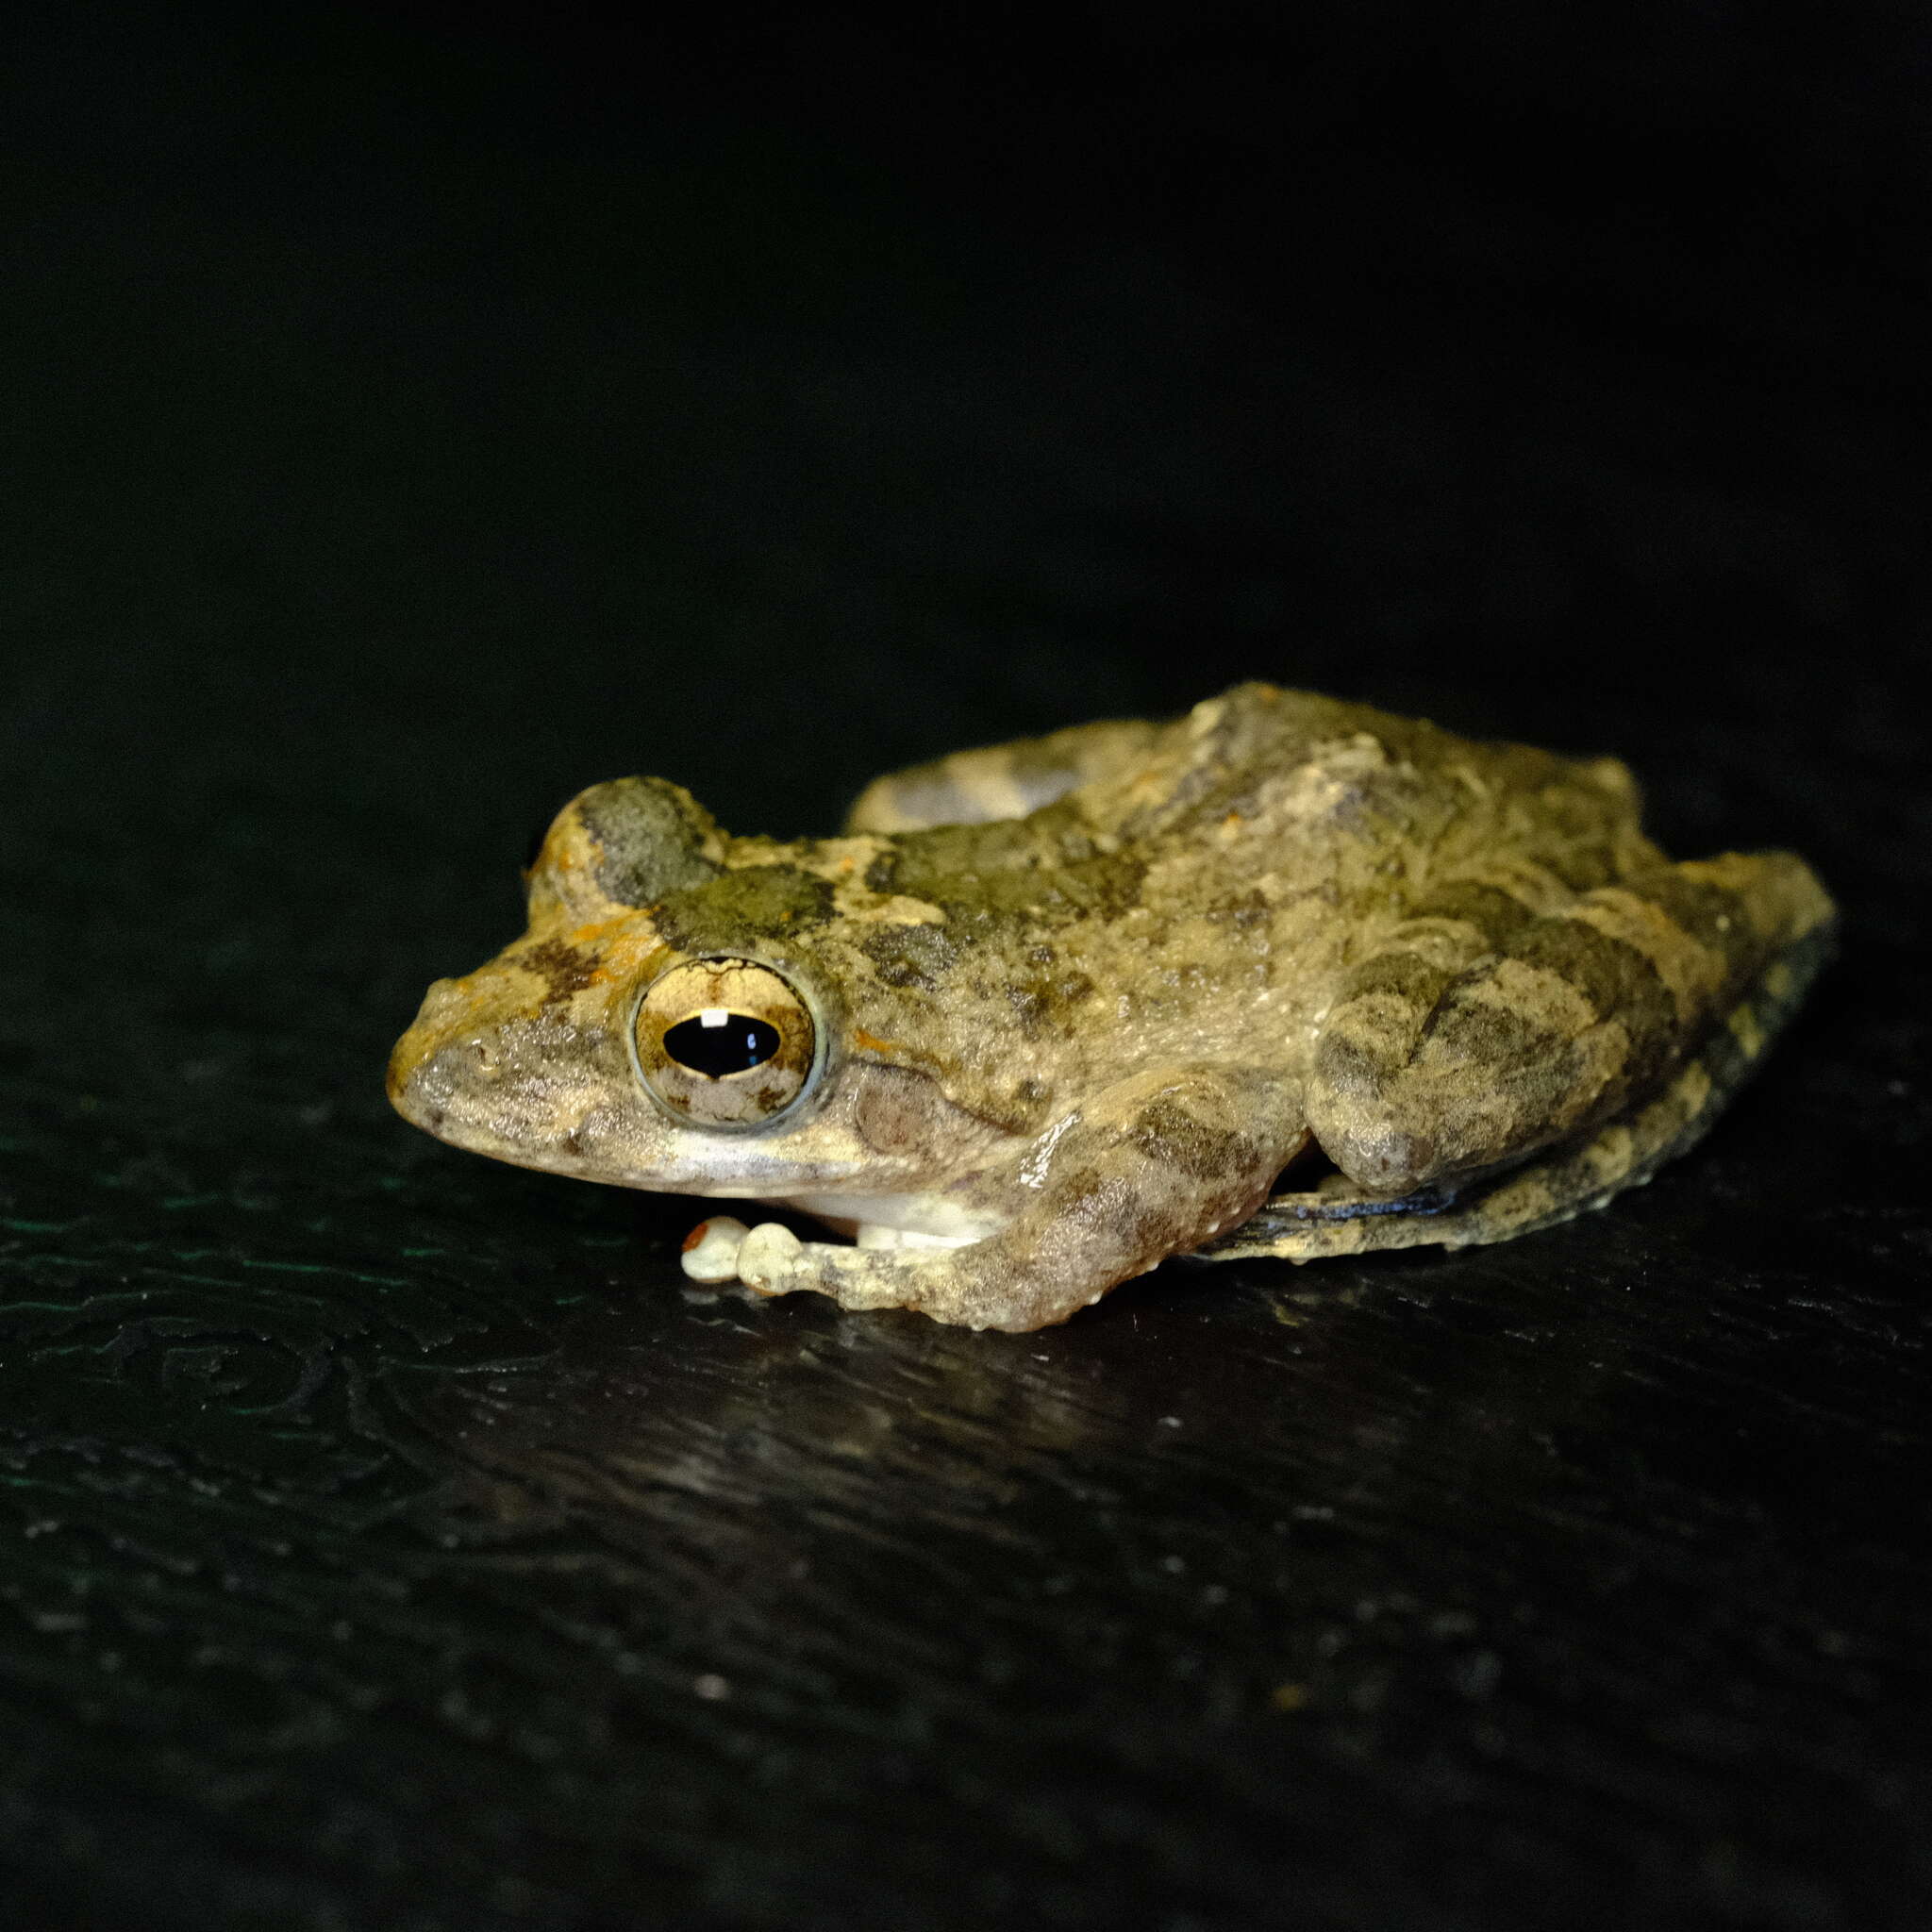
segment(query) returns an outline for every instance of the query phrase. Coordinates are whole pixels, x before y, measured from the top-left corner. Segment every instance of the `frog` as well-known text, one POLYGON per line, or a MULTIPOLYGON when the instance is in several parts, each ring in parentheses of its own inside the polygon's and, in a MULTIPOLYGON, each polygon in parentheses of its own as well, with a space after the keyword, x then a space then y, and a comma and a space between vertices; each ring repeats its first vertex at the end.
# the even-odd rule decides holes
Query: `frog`
POLYGON ((1605 1204, 1695 1143, 1784 1026, 1834 946, 1835 906, 1806 861, 1781 850, 1672 861, 1643 832, 1638 785, 1624 762, 1472 738, 1347 700, 1251 681, 1168 720, 1110 719, 952 754, 874 779, 834 836, 790 840, 728 834, 682 785, 649 775, 591 785, 557 814, 525 874, 528 930, 483 967, 433 985, 389 1062, 388 1094, 406 1120, 460 1149, 597 1183, 759 1204, 764 1218, 712 1215, 685 1242, 683 1273, 710 1291, 822 1294, 847 1311, 908 1309, 940 1323, 1021 1334, 1061 1322, 1172 1257, 1299 1262, 1429 1243, 1451 1249, 1526 1236, 1605 1204), (771 1209, 824 1225, 809 1240, 771 1209))

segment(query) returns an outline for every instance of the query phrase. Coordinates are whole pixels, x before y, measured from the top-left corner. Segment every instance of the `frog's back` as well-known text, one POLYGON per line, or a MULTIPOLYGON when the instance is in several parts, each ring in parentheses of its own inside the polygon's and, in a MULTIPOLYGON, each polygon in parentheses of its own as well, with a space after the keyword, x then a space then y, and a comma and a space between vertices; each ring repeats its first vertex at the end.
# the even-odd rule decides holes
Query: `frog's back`
POLYGON ((1137 768, 1109 774, 1076 793, 1087 817, 1143 849, 1191 850, 1236 888, 1242 874, 1299 874, 1347 889, 1349 879, 1377 876, 1391 881, 1489 868, 1542 870, 1561 891, 1588 891, 1656 863, 1658 854, 1639 829, 1638 790, 1626 769, 1613 758, 1574 759, 1526 745, 1467 740, 1435 725, 1314 693, 1251 682, 1208 701, 1166 728, 1137 768))

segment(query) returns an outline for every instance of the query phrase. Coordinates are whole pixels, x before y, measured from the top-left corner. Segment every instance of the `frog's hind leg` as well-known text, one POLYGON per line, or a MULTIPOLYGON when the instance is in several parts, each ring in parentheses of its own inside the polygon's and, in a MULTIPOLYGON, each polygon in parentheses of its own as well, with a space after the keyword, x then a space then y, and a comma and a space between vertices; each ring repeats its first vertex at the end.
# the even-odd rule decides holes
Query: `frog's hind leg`
POLYGON ((1274 1195, 1246 1224, 1197 1254, 1200 1260, 1225 1260, 1269 1257, 1299 1261, 1427 1243, 1457 1247, 1499 1241, 1545 1227, 1603 1206, 1624 1188, 1647 1182, 1661 1165, 1702 1137, 1789 1019, 1832 949, 1829 928, 1820 926, 1777 958, 1702 1043, 1645 1102, 1576 1142, 1558 1146, 1518 1167, 1447 1188, 1424 1189, 1398 1197, 1376 1196, 1337 1174, 1313 1191, 1274 1195))
POLYGON ((901 833, 944 824, 977 824, 1024 816, 1081 786, 1129 769, 1152 751, 1162 727, 1147 722, 1118 720, 1074 726, 1042 737, 958 751, 930 762, 880 775, 869 784, 848 812, 845 829, 850 833, 901 833))

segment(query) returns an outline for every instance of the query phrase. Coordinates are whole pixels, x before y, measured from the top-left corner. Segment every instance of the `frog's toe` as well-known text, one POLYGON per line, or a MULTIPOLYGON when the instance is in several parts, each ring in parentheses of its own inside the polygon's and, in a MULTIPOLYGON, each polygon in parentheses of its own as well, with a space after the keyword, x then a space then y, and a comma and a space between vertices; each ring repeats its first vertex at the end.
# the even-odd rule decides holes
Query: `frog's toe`
POLYGON ((685 1240, 681 1259, 682 1270, 688 1278, 707 1284, 725 1283, 739 1276, 741 1253, 749 1232, 745 1224, 731 1216, 716 1216, 698 1224, 685 1240))
POLYGON ((789 1292, 797 1283, 791 1279, 805 1244, 788 1228, 776 1223, 765 1223, 747 1232, 736 1253, 736 1272, 740 1281, 758 1293, 773 1295, 789 1292))

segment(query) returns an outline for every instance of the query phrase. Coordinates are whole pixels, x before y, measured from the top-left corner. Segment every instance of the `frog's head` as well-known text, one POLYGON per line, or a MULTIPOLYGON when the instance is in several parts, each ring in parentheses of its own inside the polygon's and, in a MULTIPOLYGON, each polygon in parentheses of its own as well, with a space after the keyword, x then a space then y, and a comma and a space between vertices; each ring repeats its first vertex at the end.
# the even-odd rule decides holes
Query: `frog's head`
POLYGON ((916 1118, 928 1082, 895 1068, 856 1062, 843 1046, 844 1006, 823 943, 835 925, 826 881, 786 863, 725 863, 731 842, 686 791, 660 779, 626 779, 591 789, 558 815, 527 875, 531 928, 499 957, 465 977, 436 982, 390 1060, 389 1095, 405 1118, 450 1143, 512 1162, 621 1185, 665 1191, 781 1197, 801 1191, 866 1189, 918 1175, 934 1142, 916 1118))

